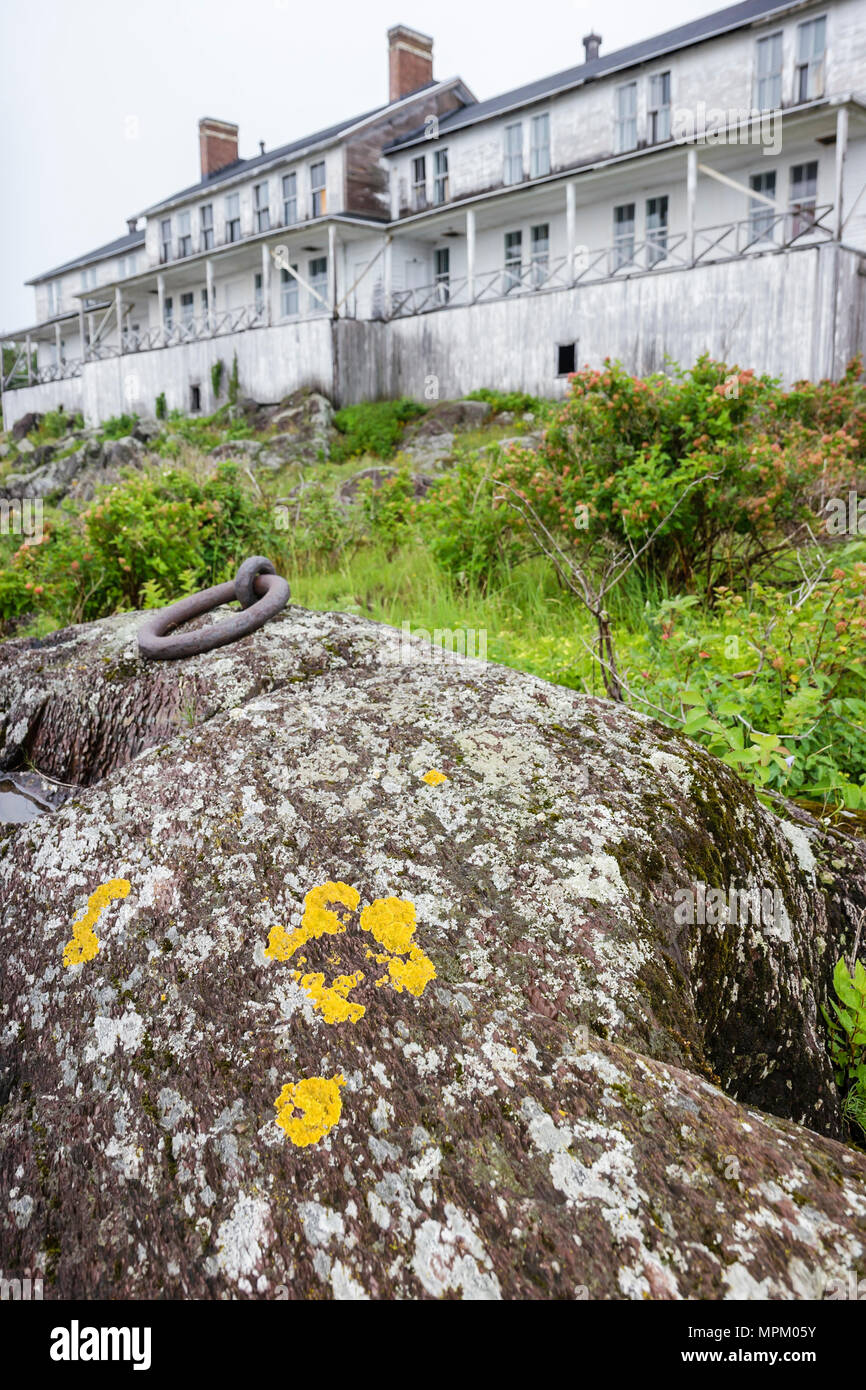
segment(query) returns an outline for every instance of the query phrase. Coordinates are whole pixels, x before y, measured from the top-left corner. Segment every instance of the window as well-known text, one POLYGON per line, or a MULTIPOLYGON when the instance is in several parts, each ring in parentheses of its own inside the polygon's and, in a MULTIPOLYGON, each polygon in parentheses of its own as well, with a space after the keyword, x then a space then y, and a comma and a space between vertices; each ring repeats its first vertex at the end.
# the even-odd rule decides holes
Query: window
POLYGON ((200 222, 201 250, 208 250, 213 249, 214 245, 213 212, 213 207, 211 203, 200 208, 200 222))
POLYGON ((635 203, 630 203, 614 207, 614 269, 616 270, 628 265, 633 261, 634 253, 635 223, 635 203))
POLYGON ((671 73, 667 71, 651 75, 649 81, 648 108, 648 137, 651 144, 670 140, 671 126, 671 73))
POLYGON ((258 233, 268 231, 270 227, 269 208, 269 186, 267 181, 254 185, 255 228, 258 233))
POLYGON ((326 209, 326 170, 325 161, 310 165, 311 211, 311 216, 315 218, 325 215, 326 209))
MULTIPOLYGON (((208 290, 205 286, 201 291, 201 309, 203 315, 207 315, 209 311, 209 299, 208 290)), ((214 295, 214 302, 215 300, 215 293, 214 295)))
POLYGON ((757 41, 756 86, 756 104, 759 110, 777 109, 781 104, 782 64, 782 32, 776 32, 757 41))
POLYGON ((161 221, 160 226, 160 263, 167 263, 171 258, 171 219, 166 219, 161 221))
POLYGON ((551 166, 550 153, 550 120, 548 112, 532 118, 531 128, 530 174, 533 179, 550 173, 551 166))
POLYGON ((327 307, 328 293, 328 268, 327 257, 318 257, 310 261, 308 266, 310 286, 320 298, 311 297, 311 310, 320 310, 327 307))
MULTIPOLYGON (((49 316, 53 316, 60 312, 60 303, 59 284, 55 282, 49 282, 46 287, 47 295, 47 311, 49 316)), ((86 271, 82 273, 82 288, 86 288, 85 281, 86 271)))
POLYGON ((166 330, 171 330, 173 326, 173 301, 171 296, 167 296, 164 301, 164 326, 166 330))
POLYGON ((225 201, 225 242, 235 242, 240 240, 241 234, 239 203, 239 193, 233 193, 226 196, 225 201))
POLYGON ((524 176, 523 159, 523 129, 521 121, 505 127, 504 166, 503 181, 507 186, 521 182, 524 176))
POLYGON ((649 269, 665 258, 667 251, 668 213, 668 196, 665 195, 648 199, 646 205, 647 262, 649 269))
POLYGON ((826 40, 826 17, 800 23, 797 30, 796 84, 795 88, 796 100, 807 101, 822 96, 824 91, 824 63, 826 40))
POLYGON ((137 270, 137 253, 132 253, 127 256, 120 258, 118 264, 118 278, 125 278, 136 274, 137 270))
POLYGON ((615 128, 615 152, 620 153, 635 149, 637 145, 637 82, 631 82, 616 89, 615 98, 616 105, 615 128))
POLYGON ((506 294, 521 283, 522 249, 522 232, 518 230, 505 234, 505 263, 504 290, 506 294))
POLYGON ((263 277, 262 272, 256 272, 254 278, 254 295, 255 309, 257 314, 262 314, 264 311, 264 298, 263 277))
POLYGON ((814 210, 816 205, 818 165, 816 161, 791 166, 791 237, 796 237, 814 224, 814 210))
POLYGON ((292 225, 298 221, 297 182, 297 176, 295 172, 283 175, 282 182, 283 214, 283 225, 292 225))
POLYGON ((434 204, 439 205, 448 201, 450 196, 449 179, 449 168, 448 149, 435 151, 434 158, 434 204))
POLYGON ((201 409, 201 390, 199 385, 195 384, 191 384, 190 389, 190 407, 191 413, 198 413, 201 409))
POLYGON ((539 287, 547 280, 549 265, 549 224, 540 224, 530 228, 532 279, 533 287, 539 287))
POLYGON ((434 257, 434 269, 437 299, 441 303, 447 303, 450 297, 450 248, 444 248, 435 250, 434 257))
POLYGON ((190 211, 185 211, 178 214, 178 257, 185 257, 191 254, 192 246, 190 223, 190 211))
POLYGON ((417 211, 423 210, 427 205, 426 166, 426 156, 422 156, 412 159, 412 176, 413 208, 417 211))
MULTIPOLYGON (((774 226, 774 210, 758 199, 752 198, 749 204, 750 236, 752 240, 772 238, 774 226)), ((776 171, 767 171, 749 177, 749 186, 753 191, 775 200, 776 192, 776 171)))
POLYGON ((566 343, 557 346, 557 376, 565 376, 576 372, 576 342, 566 343))
MULTIPOLYGON (((298 315, 299 309, 298 280, 285 268, 281 268, 281 291, 280 310, 283 317, 298 315)), ((299 268, 295 264, 292 268, 296 273, 299 268)))
POLYGON ((184 325, 191 325, 194 320, 194 292, 182 292, 180 301, 181 305, 181 320, 184 325))

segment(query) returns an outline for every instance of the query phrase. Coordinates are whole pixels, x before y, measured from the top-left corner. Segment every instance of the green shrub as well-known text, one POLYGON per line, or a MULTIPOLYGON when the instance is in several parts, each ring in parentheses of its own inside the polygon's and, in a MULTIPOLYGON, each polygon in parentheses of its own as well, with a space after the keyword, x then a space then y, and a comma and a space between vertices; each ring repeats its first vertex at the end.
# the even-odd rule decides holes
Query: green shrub
POLYGON ((138 415, 124 413, 118 416, 109 418, 101 425, 100 430, 106 440, 114 440, 131 435, 139 419, 138 415))
POLYGON ((531 413, 538 414, 548 409, 548 403, 527 393, 517 392, 502 392, 486 388, 482 388, 468 393, 465 399, 485 402, 489 404, 493 413, 511 412, 515 414, 531 413))
POLYGON ((160 392, 157 396, 155 402, 155 415, 158 420, 165 420, 167 417, 167 404, 164 392, 160 392))
POLYGON ((424 408, 410 398, 402 398, 396 401, 362 403, 342 409, 335 414, 334 423, 341 436, 331 448, 331 460, 340 464, 355 455, 369 454, 384 460, 391 458, 400 444, 405 423, 424 413, 424 408))
POLYGON ((221 391, 222 381, 224 370, 224 364, 222 359, 218 359, 212 364, 211 371, 211 382, 214 401, 218 399, 221 391))
POLYGON ((239 371, 237 355, 234 352, 231 372, 228 387, 228 403, 232 405, 236 404, 239 396, 239 371))
POLYGON ((840 1003, 830 1000, 834 1016, 821 1006, 830 1034, 830 1051, 836 1083, 842 1093, 842 1111, 846 1119, 866 1136, 866 969, 859 959, 854 962, 853 976, 845 961, 841 958, 834 968, 833 985, 840 1003))

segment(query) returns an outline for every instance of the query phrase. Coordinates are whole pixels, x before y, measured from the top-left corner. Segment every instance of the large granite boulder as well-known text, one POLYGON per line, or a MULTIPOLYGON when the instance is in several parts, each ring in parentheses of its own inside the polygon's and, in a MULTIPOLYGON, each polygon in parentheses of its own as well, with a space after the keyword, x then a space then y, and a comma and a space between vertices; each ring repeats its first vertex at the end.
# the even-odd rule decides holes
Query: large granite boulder
POLYGON ((435 659, 426 641, 357 618, 292 609, 235 646, 173 664, 139 661, 135 613, 0 648, 0 770, 29 766, 73 787, 63 807, 0 836, 3 966, 0 988, 0 1268, 44 1270, 46 1297, 627 1298, 820 1298, 866 1272, 866 1156, 845 1144, 819 1007, 866 898, 864 849, 791 807, 777 817, 705 751, 625 709, 465 656, 435 659), (676 904, 702 885, 709 891, 764 887, 773 912, 682 915, 676 904))

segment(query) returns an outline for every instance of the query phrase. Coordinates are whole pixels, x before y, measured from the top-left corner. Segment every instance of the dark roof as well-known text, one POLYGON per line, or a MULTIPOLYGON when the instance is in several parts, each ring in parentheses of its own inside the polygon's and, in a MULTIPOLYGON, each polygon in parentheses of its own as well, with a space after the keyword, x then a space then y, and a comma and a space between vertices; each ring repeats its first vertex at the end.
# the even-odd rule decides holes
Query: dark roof
POLYGON ((144 228, 134 232, 130 232, 112 242, 84 254, 49 271, 36 276, 25 283, 31 285, 102 259, 131 250, 144 244, 145 238, 144 228))
MULTIPOLYGON (((465 128, 514 108, 540 100, 554 93, 604 76, 613 71, 637 65, 720 34, 749 24, 766 16, 798 6, 802 0, 743 0, 743 2, 715 12, 658 35, 486 100, 475 103, 440 119, 438 125, 440 135, 465 128)), ((386 153, 405 148, 428 138, 420 128, 411 135, 393 143, 386 148, 386 153)))
MULTIPOLYGON (((145 209, 141 215, 149 216, 180 199, 200 194, 238 175, 249 173, 257 168, 291 156, 305 149, 334 139, 350 128, 373 118, 397 103, 389 102, 285 145, 247 159, 240 159, 218 170, 194 184, 145 209)), ((444 82, 435 81, 408 95, 414 97, 431 88, 451 85, 456 82, 470 95, 460 79, 450 79, 444 82)))

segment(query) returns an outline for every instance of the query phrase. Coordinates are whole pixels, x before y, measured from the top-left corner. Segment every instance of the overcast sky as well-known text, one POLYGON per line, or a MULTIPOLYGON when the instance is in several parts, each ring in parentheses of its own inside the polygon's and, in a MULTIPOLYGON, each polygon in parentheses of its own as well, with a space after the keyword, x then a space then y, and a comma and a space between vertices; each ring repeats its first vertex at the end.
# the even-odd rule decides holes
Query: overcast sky
POLYGON ((124 234, 127 217, 199 179, 197 119, 205 114, 239 123, 241 157, 257 154, 260 139, 272 148, 387 101, 387 28, 402 22, 434 36, 434 76, 462 76, 479 100, 582 61, 581 37, 595 27, 605 53, 723 7, 709 0, 545 0, 540 4, 517 0, 426 0, 341 0, 305 5, 293 0, 0 0, 0 131, 4 216, 0 221, 0 328, 13 331, 33 322, 33 292, 23 281, 124 234))

